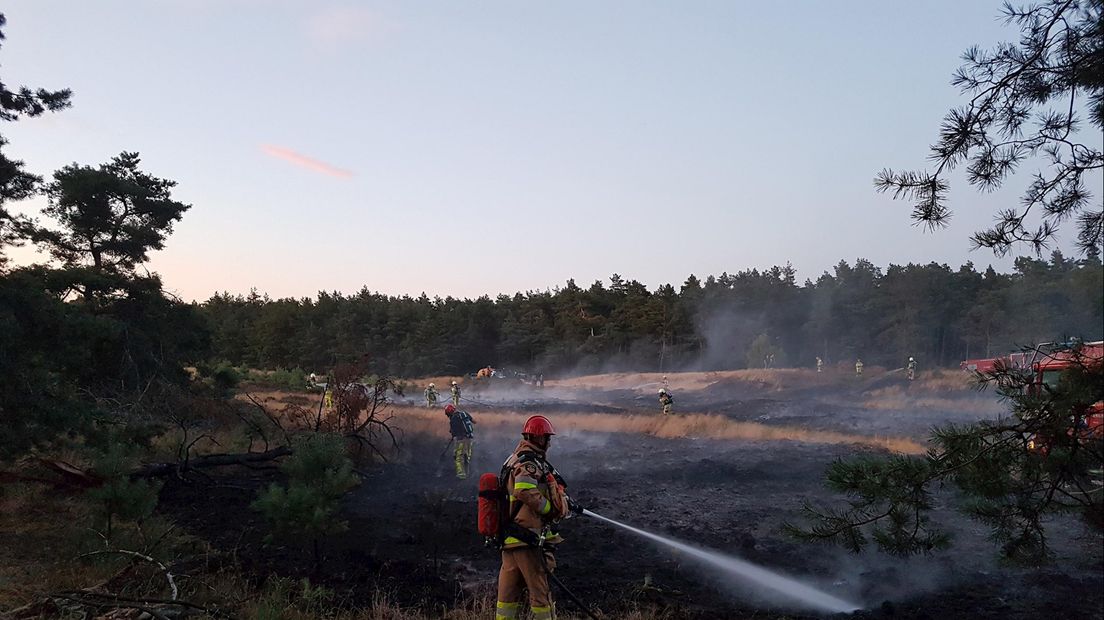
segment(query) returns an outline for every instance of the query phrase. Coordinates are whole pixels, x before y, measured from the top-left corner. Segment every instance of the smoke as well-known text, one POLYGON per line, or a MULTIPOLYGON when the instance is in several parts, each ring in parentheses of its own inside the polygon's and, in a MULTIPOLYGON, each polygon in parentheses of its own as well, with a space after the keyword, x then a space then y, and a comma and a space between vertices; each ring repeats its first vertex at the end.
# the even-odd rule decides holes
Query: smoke
POLYGON ((697 366, 699 370, 723 370, 743 368, 747 366, 747 350, 754 338, 766 330, 761 317, 738 311, 731 303, 715 307, 702 310, 696 318, 698 331, 704 344, 701 355, 698 359, 697 366))

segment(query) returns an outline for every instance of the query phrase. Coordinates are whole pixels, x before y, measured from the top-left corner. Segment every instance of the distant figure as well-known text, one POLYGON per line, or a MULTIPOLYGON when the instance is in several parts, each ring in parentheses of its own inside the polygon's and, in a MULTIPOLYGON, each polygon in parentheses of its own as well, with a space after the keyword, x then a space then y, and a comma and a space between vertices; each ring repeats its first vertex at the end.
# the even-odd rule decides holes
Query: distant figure
POLYGON ((326 387, 324 391, 324 395, 323 399, 324 403, 324 407, 327 409, 333 409, 334 405, 333 394, 332 388, 326 387))
POLYGON ((670 415, 673 413, 673 398, 664 387, 659 390, 659 403, 662 407, 663 414, 670 415))
POLYGON ((855 370, 856 376, 862 376, 863 372, 863 363, 861 359, 857 359, 855 366, 855 370))
POLYGON ((767 368, 772 368, 774 367, 775 359, 775 354, 771 353, 767 355, 767 368))
POLYGON ((544 387, 544 383, 543 372, 539 372, 537 377, 538 387, 542 388, 544 387))
POLYGON ((308 384, 307 382, 308 388, 312 389, 316 386, 317 382, 317 375, 312 372, 308 378, 308 384))
POLYGON ((907 372, 908 380, 911 381, 915 380, 916 368, 917 365, 914 358, 910 356, 909 361, 907 365, 907 372))
POLYGON ((668 377, 665 374, 662 378, 662 384, 664 389, 668 389, 669 387, 668 377))
POLYGON ((461 397, 461 390, 459 386, 455 380, 451 382, 451 387, 450 389, 453 405, 458 407, 460 403, 461 397))
POLYGON ((450 434, 457 444, 454 453, 456 473, 457 478, 462 480, 467 478, 469 466, 472 456, 472 451, 475 422, 467 412, 458 410, 454 405, 450 404, 445 407, 445 413, 448 417, 450 434))
POLYGON ((816 358, 816 371, 817 373, 821 373, 823 368, 823 361, 818 355, 816 358))
POLYGON ((438 398, 438 393, 435 387, 435 383, 430 382, 424 392, 424 395, 426 400, 427 408, 434 408, 437 406, 438 398))

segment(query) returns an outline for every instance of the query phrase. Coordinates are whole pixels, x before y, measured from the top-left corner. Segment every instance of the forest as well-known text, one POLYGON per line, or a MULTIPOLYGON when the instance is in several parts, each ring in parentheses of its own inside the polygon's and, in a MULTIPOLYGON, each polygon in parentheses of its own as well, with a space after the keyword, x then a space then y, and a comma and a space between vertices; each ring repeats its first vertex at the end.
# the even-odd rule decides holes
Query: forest
POLYGON ((655 371, 760 368, 773 353, 774 366, 812 367, 818 355, 827 364, 852 364, 857 360, 897 369, 912 355, 924 367, 955 367, 964 359, 1000 355, 1023 346, 1070 337, 1099 340, 1104 319, 1104 271, 1097 251, 1075 261, 1054 250, 1048 260, 1020 256, 1011 274, 978 269, 970 262, 956 269, 940 263, 876 266, 867 260, 841 261, 832 270, 799 285, 792 265, 699 278, 691 274, 677 289, 668 283, 651 292, 643 283, 616 275, 583 288, 571 280, 556 289, 469 299, 391 296, 362 289, 354 295, 321 291, 315 299, 273 299, 255 290, 247 296, 219 293, 198 306, 211 329, 211 358, 249 367, 323 370, 342 360, 360 359, 366 353, 373 372, 401 376, 469 373, 487 365, 519 371, 564 374, 627 370, 655 371))

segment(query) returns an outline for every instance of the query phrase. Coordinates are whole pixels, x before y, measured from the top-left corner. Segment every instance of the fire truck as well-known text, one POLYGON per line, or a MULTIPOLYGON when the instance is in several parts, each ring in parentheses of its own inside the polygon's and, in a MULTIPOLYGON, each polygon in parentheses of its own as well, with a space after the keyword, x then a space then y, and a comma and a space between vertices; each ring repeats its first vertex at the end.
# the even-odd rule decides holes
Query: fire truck
MULTIPOLYGON (((1064 343, 1043 343, 1028 351, 1012 353, 1004 357, 966 360, 960 364, 964 371, 985 374, 1002 368, 1030 376, 1031 380, 1026 389, 1036 393, 1042 391, 1045 387, 1056 388, 1063 371, 1078 365, 1090 368, 1104 366, 1104 340, 1086 343, 1075 341, 1064 343)), ((1087 439, 1104 439, 1104 401, 1098 401, 1089 407, 1079 418, 1076 429, 1071 429, 1087 439)), ((1029 448, 1045 450, 1045 441, 1035 437, 1030 443, 1029 448)))

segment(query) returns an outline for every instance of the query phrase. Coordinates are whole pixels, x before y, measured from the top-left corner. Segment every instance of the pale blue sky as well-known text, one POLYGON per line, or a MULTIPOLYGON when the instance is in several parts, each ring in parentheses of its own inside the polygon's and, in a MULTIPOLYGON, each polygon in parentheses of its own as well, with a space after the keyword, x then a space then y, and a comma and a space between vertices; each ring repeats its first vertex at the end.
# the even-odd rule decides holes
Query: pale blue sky
POLYGON ((871 180, 881 167, 922 167, 943 113, 963 101, 948 82, 963 49, 1016 36, 998 20, 999 1, 863 2, 347 2, 272 0, 13 0, 3 7, 9 22, 0 58, 5 83, 74 89, 70 111, 5 126, 10 152, 43 176, 68 163, 100 164, 124 149, 141 151, 147 171, 179 181, 176 197, 194 205, 150 266, 184 299, 203 299, 216 291, 246 292, 252 287, 275 296, 310 296, 321 290, 472 296, 554 287, 573 277, 583 286, 616 272, 650 285, 792 261, 801 278, 815 277, 842 258, 866 257, 878 264, 937 261, 1009 267, 1012 262, 969 250, 968 234, 989 222, 996 208, 1015 201, 1029 179, 1020 175, 1004 191, 984 196, 960 182, 951 194, 955 215, 951 229, 929 235, 910 225, 907 205, 874 193, 871 180), (296 163, 292 152, 330 166, 296 163))

